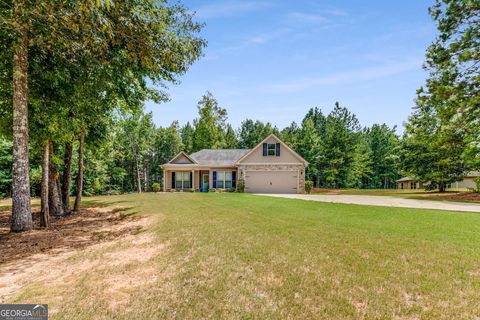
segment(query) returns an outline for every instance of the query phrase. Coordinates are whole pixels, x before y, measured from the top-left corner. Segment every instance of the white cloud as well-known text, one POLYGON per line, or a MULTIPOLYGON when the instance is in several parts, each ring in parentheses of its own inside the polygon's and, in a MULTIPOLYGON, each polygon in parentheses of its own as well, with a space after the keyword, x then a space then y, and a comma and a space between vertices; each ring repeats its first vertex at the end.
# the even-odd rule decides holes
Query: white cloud
POLYGON ((290 23, 301 24, 315 24, 315 25, 328 23, 329 19, 324 16, 325 15, 319 14, 304 13, 298 12, 291 12, 287 14, 287 19, 288 19, 290 23))
POLYGON ((412 58, 407 60, 388 64, 344 72, 340 72, 318 77, 303 78, 292 80, 287 82, 268 85, 264 87, 266 91, 271 92, 283 93, 300 92, 318 86, 323 86, 347 84, 363 82, 396 75, 405 72, 416 69, 420 69, 422 64, 422 59, 412 58))
POLYGON ((267 2, 253 1, 221 1, 201 7, 195 10, 197 18, 204 19, 215 18, 229 16, 237 15, 243 13, 255 11, 268 7, 271 4, 267 2))

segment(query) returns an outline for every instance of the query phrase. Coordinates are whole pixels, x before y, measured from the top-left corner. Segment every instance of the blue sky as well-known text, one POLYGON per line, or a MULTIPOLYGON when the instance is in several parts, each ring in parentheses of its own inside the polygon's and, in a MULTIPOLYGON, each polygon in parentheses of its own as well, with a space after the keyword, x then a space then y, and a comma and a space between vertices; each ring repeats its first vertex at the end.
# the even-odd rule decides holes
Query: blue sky
POLYGON ((165 126, 178 119, 181 125, 197 117, 197 102, 207 90, 211 91, 221 106, 227 109, 229 121, 236 129, 245 118, 270 122, 282 129, 293 121, 300 122, 308 108, 318 106, 327 114, 337 100, 357 115, 362 125, 368 126, 374 123, 385 123, 390 126, 397 125, 400 134, 413 105, 416 91, 425 81, 426 73, 422 68, 425 51, 436 35, 435 25, 426 11, 434 0, 374 1, 348 0, 308 1, 240 1, 221 0, 217 1, 182 1, 190 10, 196 11, 195 20, 206 23, 201 35, 209 42, 204 57, 194 64, 186 75, 180 77, 180 85, 169 85, 170 102, 161 104, 147 103, 147 110, 152 111, 157 125, 165 126))

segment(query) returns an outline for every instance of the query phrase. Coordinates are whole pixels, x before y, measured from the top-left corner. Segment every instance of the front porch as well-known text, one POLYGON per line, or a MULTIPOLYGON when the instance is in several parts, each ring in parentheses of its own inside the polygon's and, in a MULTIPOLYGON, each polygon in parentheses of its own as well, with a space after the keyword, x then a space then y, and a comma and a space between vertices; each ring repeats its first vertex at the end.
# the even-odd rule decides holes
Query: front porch
POLYGON ((163 191, 179 191, 202 192, 208 192, 213 189, 229 190, 236 187, 236 178, 238 175, 238 168, 177 168, 170 168, 164 167, 163 186, 163 191))

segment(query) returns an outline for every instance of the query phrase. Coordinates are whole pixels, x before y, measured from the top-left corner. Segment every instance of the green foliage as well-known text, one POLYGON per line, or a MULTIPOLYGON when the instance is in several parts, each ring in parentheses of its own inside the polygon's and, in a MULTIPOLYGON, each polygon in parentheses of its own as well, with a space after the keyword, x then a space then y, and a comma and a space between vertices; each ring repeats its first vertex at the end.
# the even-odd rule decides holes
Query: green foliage
POLYGON ((161 187, 160 183, 156 182, 152 184, 152 191, 155 192, 159 192, 161 191, 161 187))
POLYGON ((254 147, 269 135, 273 133, 278 133, 278 128, 274 127, 269 123, 264 123, 258 120, 255 123, 252 119, 247 119, 242 122, 239 131, 239 147, 245 149, 249 149, 254 147))
POLYGON ((430 8, 430 13, 437 24, 439 35, 426 52, 426 65, 429 75, 424 88, 418 90, 416 107, 409 120, 402 144, 402 163, 405 172, 413 174, 422 180, 434 182, 443 192, 447 183, 461 180, 467 169, 478 169, 480 156, 478 140, 480 136, 480 97, 478 90, 480 83, 480 57, 478 49, 480 38, 480 6, 478 1, 456 1, 436 0, 434 5, 430 8))
POLYGON ((192 153, 193 152, 194 140, 194 135, 195 131, 193 127, 191 126, 190 122, 188 122, 180 129, 181 135, 181 139, 184 147, 183 151, 184 151, 188 154, 192 153))
POLYGON ((194 126, 195 128, 193 144, 193 151, 197 151, 203 149, 214 149, 223 148, 225 145, 225 123, 227 116, 227 111, 219 106, 217 101, 210 92, 207 92, 198 103, 199 118, 194 120, 194 126))
POLYGON ((310 194, 312 190, 314 185, 313 181, 307 180, 309 181, 305 181, 305 192, 308 194, 310 194))
POLYGON ((244 193, 245 191, 245 180, 243 179, 239 179, 236 183, 236 191, 240 193, 244 193))
POLYGON ((226 128, 225 137, 225 148, 230 149, 235 149, 238 147, 238 143, 239 144, 237 135, 234 130, 230 124, 227 124, 226 128))
POLYGON ((12 142, 5 139, 0 136, 0 198, 6 197, 6 196, 10 195, 11 190, 12 176, 12 142))

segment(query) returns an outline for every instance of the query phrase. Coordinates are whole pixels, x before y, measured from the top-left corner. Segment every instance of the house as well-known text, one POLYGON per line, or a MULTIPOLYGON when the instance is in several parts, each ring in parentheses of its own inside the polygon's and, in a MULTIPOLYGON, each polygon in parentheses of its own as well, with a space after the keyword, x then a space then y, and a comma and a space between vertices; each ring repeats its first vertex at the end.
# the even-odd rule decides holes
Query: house
POLYGON ((169 162, 161 166, 164 171, 164 191, 183 190, 206 192, 212 189, 230 190, 235 188, 238 180, 242 178, 245 182, 245 191, 252 193, 304 193, 305 169, 308 165, 307 161, 289 147, 275 135, 271 134, 252 149, 204 149, 189 155, 183 152, 177 155, 169 162))
MULTIPOLYGON (((480 177, 480 172, 469 172, 465 174, 464 179, 460 181, 454 182, 448 185, 446 189, 462 189, 475 188, 476 184, 475 185, 474 179, 480 177)), ((425 186, 430 183, 423 183, 418 181, 412 177, 403 177, 397 181, 397 189, 421 189, 425 186)))

